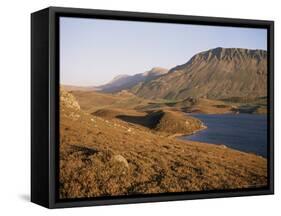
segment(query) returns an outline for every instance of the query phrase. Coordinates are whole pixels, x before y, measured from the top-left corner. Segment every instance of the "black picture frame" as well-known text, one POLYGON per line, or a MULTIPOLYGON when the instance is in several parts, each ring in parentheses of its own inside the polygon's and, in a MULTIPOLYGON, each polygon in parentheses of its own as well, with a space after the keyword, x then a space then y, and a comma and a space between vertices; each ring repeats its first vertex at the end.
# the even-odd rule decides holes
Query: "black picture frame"
POLYGON ((209 17, 178 15, 147 13, 117 11, 85 9, 54 7, 50 7, 45 9, 32 13, 31 18, 31 201, 48 208, 58 208, 100 205, 134 203, 167 201, 230 197, 274 194, 274 81, 274 22, 270 21, 209 17), (191 24, 240 27, 261 28, 266 28, 268 36, 268 111, 268 186, 264 188, 220 191, 175 193, 151 195, 142 195, 111 197, 90 198, 62 200, 58 199, 58 164, 59 158, 58 154, 59 138, 59 47, 59 24, 58 20, 59 16, 97 18, 120 20, 191 24))

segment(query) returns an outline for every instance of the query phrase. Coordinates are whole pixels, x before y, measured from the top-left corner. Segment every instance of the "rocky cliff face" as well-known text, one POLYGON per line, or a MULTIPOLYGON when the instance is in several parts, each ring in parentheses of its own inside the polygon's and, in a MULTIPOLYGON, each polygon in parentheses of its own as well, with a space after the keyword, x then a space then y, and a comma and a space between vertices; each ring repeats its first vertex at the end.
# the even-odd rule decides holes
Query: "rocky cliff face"
POLYGON ((266 96, 267 84, 267 52, 263 50, 255 50, 232 48, 216 48, 198 54, 194 56, 185 64, 174 67, 166 74, 150 81, 143 83, 132 88, 132 92, 141 97, 155 99, 155 98, 178 99, 183 99, 189 97, 201 97, 214 98, 245 97, 259 97, 266 96))

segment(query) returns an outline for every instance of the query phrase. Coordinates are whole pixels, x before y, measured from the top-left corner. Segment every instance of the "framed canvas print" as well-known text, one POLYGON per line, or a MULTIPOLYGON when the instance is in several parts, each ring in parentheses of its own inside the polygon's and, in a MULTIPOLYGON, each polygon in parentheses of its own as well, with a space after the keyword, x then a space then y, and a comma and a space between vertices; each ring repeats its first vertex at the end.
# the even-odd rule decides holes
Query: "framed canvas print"
POLYGON ((193 199, 273 194, 274 167, 273 134, 273 64, 274 58, 273 21, 220 18, 98 10, 50 7, 33 13, 31 17, 31 49, 32 53, 31 78, 32 113, 31 172, 31 198, 32 202, 51 208, 193 199))

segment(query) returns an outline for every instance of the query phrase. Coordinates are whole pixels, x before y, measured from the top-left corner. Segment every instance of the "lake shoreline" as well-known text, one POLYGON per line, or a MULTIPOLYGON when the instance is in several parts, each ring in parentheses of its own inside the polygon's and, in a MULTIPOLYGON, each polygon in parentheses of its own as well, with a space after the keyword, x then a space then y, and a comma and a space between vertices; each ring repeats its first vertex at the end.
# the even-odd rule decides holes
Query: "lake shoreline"
POLYGON ((256 114, 235 114, 231 113, 223 114, 203 114, 199 113, 193 114, 187 114, 202 121, 206 128, 194 131, 194 133, 190 134, 176 134, 174 137, 184 141, 194 141, 209 144, 222 145, 229 148, 247 153, 251 153, 264 158, 267 158, 267 140, 263 139, 266 137, 267 130, 263 123, 266 122, 266 115, 256 114))
POLYGON ((199 132, 208 128, 206 125, 205 126, 203 122, 202 128, 195 130, 192 132, 188 134, 182 133, 178 133, 168 136, 168 138, 178 138, 184 136, 190 136, 195 134, 199 132))

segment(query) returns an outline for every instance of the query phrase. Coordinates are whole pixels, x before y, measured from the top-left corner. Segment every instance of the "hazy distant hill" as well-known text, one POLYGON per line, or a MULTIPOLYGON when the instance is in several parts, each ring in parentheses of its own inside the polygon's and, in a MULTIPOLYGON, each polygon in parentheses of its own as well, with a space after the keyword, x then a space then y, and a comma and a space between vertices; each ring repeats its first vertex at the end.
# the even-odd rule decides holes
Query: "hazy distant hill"
POLYGON ((84 86, 68 85, 61 85, 62 88, 67 91, 94 91, 98 90, 97 88, 90 86, 84 86))
POLYGON ((146 72, 133 75, 120 75, 114 78, 113 80, 106 84, 101 86, 98 86, 97 89, 104 92, 115 92, 120 91, 124 89, 128 89, 132 87, 141 82, 143 82, 151 80, 164 74, 168 72, 168 70, 164 68, 158 67, 156 67, 146 72))
POLYGON ((160 77, 137 85, 132 88, 131 91, 141 97, 148 98, 183 99, 189 97, 227 98, 232 97, 257 97, 266 96, 267 82, 267 52, 263 50, 255 50, 235 48, 219 48, 221 47, 199 53, 195 55, 185 64, 174 67, 167 73, 160 77))

